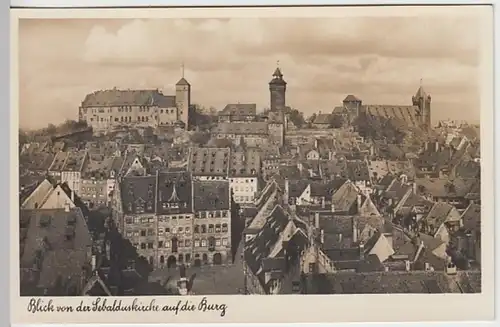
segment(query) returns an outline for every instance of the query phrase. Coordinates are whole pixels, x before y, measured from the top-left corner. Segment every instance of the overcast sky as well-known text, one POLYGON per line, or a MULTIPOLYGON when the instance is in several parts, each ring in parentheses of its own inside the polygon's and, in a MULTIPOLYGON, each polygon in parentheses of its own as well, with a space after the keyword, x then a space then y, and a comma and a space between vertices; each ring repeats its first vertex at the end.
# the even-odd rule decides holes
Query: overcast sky
POLYGON ((479 121, 478 69, 479 27, 477 18, 465 16, 428 17, 405 17, 339 18, 324 19, 296 18, 257 19, 251 18, 225 19, 83 20, 24 19, 19 22, 20 124, 22 128, 35 128, 77 117, 78 107, 86 94, 100 89, 119 88, 161 89, 166 94, 174 94, 174 85, 181 76, 181 63, 185 63, 185 76, 192 86, 192 102, 221 109, 227 103, 257 103, 259 108, 269 107, 268 83, 278 60, 288 84, 287 104, 304 112, 307 116, 313 113, 330 111, 341 102, 347 94, 354 94, 368 104, 393 104, 410 105, 412 96, 418 88, 422 78, 425 90, 432 95, 432 121, 449 118, 479 121))

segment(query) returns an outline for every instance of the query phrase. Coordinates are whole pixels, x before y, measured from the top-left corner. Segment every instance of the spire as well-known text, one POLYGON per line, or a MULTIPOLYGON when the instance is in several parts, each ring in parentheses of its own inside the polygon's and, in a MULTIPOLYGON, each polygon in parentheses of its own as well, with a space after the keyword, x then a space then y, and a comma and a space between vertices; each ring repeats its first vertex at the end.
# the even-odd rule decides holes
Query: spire
POLYGON ((425 98, 427 95, 425 91, 424 92, 423 84, 423 80, 421 77, 420 82, 420 86, 415 95, 416 98, 425 98))
POLYGON ((181 86, 190 86, 189 82, 185 79, 185 66, 184 62, 182 62, 181 67, 181 78, 176 84, 176 85, 181 86))

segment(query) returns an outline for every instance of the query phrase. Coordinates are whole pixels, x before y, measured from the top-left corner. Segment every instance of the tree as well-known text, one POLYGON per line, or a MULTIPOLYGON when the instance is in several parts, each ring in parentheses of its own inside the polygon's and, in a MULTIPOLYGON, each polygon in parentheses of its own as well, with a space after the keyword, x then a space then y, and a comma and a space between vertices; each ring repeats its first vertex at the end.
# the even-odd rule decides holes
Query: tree
POLYGON ((331 115, 330 122, 330 127, 333 128, 340 128, 344 125, 345 121, 344 117, 340 115, 331 115))
POLYGON ((191 142, 192 142, 198 145, 199 146, 206 144, 210 139, 210 133, 206 132, 194 132, 190 137, 191 142))
POLYGON ((289 109, 287 113, 290 120, 297 128, 299 128, 303 127, 306 123, 302 112, 301 112, 296 109, 289 109))

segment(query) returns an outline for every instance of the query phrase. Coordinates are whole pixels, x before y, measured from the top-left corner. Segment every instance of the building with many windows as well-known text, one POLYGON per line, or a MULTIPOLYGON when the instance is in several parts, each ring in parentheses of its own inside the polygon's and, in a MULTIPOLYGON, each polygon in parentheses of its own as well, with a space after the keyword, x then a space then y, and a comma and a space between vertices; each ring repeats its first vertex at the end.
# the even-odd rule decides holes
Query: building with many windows
POLYGON ((135 90, 120 90, 116 88, 108 90, 99 90, 87 95, 83 101, 79 109, 79 120, 84 121, 96 131, 106 131, 125 126, 139 128, 165 126, 179 124, 184 126, 187 130, 189 122, 189 111, 191 104, 191 85, 183 76, 176 85, 176 90, 175 95, 165 95, 157 89, 135 90))
POLYGON ((119 227, 120 232, 134 245, 140 255, 146 257, 155 268, 174 267, 179 264, 193 265, 198 266, 208 264, 222 264, 231 258, 231 196, 228 181, 206 181, 192 180, 189 173, 183 172, 164 172, 151 176, 132 176, 124 178, 119 189, 113 208, 113 215, 119 227))

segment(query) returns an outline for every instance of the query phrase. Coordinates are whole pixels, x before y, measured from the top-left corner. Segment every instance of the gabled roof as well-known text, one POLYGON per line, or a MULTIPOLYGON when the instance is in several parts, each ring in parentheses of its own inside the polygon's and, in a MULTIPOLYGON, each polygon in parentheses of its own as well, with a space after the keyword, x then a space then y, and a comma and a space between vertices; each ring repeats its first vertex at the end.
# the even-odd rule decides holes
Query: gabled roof
POLYGON ((181 85, 190 86, 189 82, 183 77, 175 84, 177 85, 181 85))
POLYGON ((195 211, 205 211, 228 210, 230 209, 230 189, 228 181, 193 181, 193 206, 195 211))

